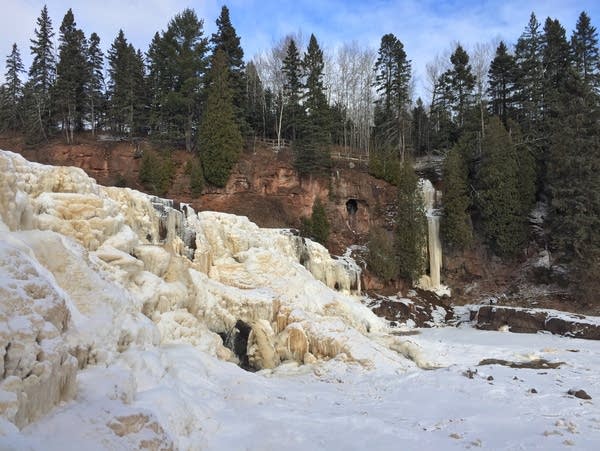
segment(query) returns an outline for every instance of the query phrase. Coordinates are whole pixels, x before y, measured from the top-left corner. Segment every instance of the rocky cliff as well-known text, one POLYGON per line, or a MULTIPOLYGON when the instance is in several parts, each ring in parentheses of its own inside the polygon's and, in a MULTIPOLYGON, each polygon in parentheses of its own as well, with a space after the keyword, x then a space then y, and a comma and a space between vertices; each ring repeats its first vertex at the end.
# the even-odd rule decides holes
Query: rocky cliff
MULTIPOLYGON (((188 176, 184 168, 193 155, 184 151, 173 151, 172 156, 176 169, 176 175, 166 197, 187 203, 197 210, 211 210, 246 216, 262 227, 299 227, 302 216, 310 216, 314 200, 318 197, 324 202, 332 228, 330 247, 334 252, 340 254, 351 244, 362 243, 373 223, 382 223, 389 221, 396 194, 394 187, 369 175, 364 168, 350 166, 343 161, 338 161, 330 177, 300 178, 293 168, 291 151, 274 152, 271 148, 259 146, 244 152, 225 188, 206 187, 202 195, 196 199, 191 195, 188 176)), ((79 167, 100 184, 110 186, 114 184, 144 190, 138 179, 142 153, 151 147, 146 142, 104 141, 81 136, 79 145, 67 145, 57 142, 30 149, 18 139, 0 138, 0 147, 19 152, 29 160, 46 164, 79 167)))

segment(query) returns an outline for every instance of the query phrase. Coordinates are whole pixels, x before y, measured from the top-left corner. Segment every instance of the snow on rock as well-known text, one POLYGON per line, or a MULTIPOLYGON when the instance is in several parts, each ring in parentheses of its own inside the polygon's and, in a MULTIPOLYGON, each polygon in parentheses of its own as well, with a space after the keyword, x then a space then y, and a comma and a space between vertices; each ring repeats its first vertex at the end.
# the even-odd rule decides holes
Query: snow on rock
POLYGON ((444 449, 484 446, 490 449, 561 449, 567 444, 594 450, 600 439, 600 411, 593 402, 600 396, 598 343, 547 335, 519 335, 480 331, 469 327, 416 330, 409 336, 396 336, 358 299, 360 270, 350 258, 332 259, 323 247, 285 230, 260 229, 245 218, 210 212, 195 213, 190 207, 127 189, 99 187, 79 169, 49 167, 30 163, 14 153, 0 151, 0 450, 121 449, 186 450, 211 449, 277 449, 285 436, 285 449, 397 449, 399 441, 407 448, 444 449), (487 359, 526 361, 538 358, 566 364, 543 371, 477 363, 487 359), (584 390, 593 399, 585 400, 568 395, 569 389, 584 390), (236 363, 257 371, 245 372, 236 363))
POLYGON ((13 240, 0 242, 0 372, 3 376, 0 382, 0 414, 18 426, 22 426, 38 418, 60 401, 72 398, 75 392, 76 359, 69 354, 64 335, 70 321, 70 315, 64 294, 57 288, 52 276, 37 263, 30 250, 22 243, 13 240))
MULTIPOLYGON (((16 154, 1 151, 0 156, 0 227, 4 230, 0 239, 0 375, 0 415, 21 429, 60 403, 77 397, 76 372, 101 365, 110 369, 129 348, 141 350, 168 345, 189 345, 199 352, 235 363, 246 357, 254 369, 271 369, 286 361, 316 363, 319 359, 342 358, 368 367, 401 357, 366 336, 384 328, 383 322, 360 303, 360 268, 349 258, 332 259, 325 248, 285 230, 264 230, 242 217, 212 212, 196 213, 189 207, 127 189, 100 187, 77 168, 49 167, 28 162, 16 154), (238 322, 249 325, 242 357, 224 346, 222 337, 232 332, 238 322)), ((153 425, 152 415, 137 412, 113 418, 108 427, 121 437, 149 428, 157 438, 165 431, 153 425)), ((131 392, 122 401, 136 397, 131 392)))
POLYGON ((329 287, 350 294, 360 293, 360 268, 350 257, 341 257, 333 260, 327 250, 320 244, 293 234, 290 230, 274 229, 261 229, 245 217, 222 213, 208 212, 199 212, 198 216, 199 226, 199 234, 196 238, 197 247, 194 260, 198 262, 204 272, 208 272, 210 267, 226 260, 242 258, 248 251, 260 249, 274 251, 280 256, 287 260, 291 258, 297 260, 299 264, 304 266, 313 276, 329 287))

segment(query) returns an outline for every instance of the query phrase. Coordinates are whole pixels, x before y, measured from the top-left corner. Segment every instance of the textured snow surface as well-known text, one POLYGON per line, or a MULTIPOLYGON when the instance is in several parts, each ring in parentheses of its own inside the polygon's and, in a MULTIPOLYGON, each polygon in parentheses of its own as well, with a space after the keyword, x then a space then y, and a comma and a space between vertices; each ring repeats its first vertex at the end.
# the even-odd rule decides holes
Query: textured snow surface
POLYGON ((332 259, 323 247, 295 236, 290 231, 260 229, 245 218, 210 212, 195 213, 192 209, 130 190, 99 187, 79 169, 48 167, 30 163, 15 154, 0 151, 0 450, 252 449, 460 449, 480 447, 491 449, 596 449, 600 439, 599 343, 541 334, 529 335, 477 331, 469 327, 427 329, 411 336, 396 336, 359 301, 359 269, 350 258, 332 259), (246 348, 249 361, 259 372, 246 372, 237 365, 238 357, 224 345, 221 336, 230 335, 239 320, 250 328, 246 348), (541 358, 564 363, 557 369, 517 369, 499 365, 476 366, 486 357, 524 363, 541 358), (566 394, 569 389, 584 389, 593 399, 583 400, 566 394))

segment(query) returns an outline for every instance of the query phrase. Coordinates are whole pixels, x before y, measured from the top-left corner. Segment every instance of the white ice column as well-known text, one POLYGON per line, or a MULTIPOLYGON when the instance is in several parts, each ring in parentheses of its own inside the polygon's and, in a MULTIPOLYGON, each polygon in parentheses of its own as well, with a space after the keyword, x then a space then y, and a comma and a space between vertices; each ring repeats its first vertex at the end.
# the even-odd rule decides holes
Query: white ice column
POLYGON ((436 200, 436 191, 431 182, 425 178, 420 181, 428 227, 427 240, 427 249, 429 268, 429 274, 422 276, 419 281, 419 285, 424 289, 434 291, 439 293, 448 291, 446 287, 441 285, 442 251, 440 233, 440 218, 435 208, 436 200))

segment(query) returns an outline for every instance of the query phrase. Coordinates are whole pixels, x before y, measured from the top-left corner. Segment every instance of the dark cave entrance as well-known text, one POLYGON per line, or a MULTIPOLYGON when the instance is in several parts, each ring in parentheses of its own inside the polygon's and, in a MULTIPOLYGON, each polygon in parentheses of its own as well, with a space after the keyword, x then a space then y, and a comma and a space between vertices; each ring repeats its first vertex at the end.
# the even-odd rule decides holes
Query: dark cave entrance
POLYGON ((257 370, 250 365, 247 353, 248 338, 252 329, 249 324, 241 320, 237 320, 235 326, 228 332, 219 334, 223 340, 223 344, 228 348, 232 350, 239 360, 239 366, 244 369, 252 372, 257 370))
POLYGON ((353 198, 346 200, 346 207, 347 211, 350 216, 354 216, 358 210, 358 200, 353 198))

